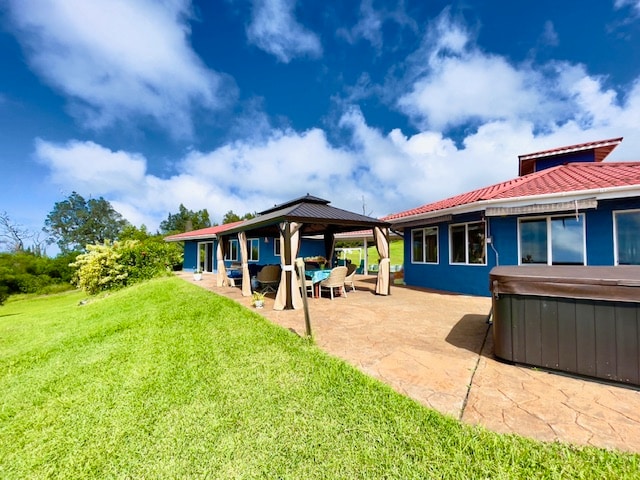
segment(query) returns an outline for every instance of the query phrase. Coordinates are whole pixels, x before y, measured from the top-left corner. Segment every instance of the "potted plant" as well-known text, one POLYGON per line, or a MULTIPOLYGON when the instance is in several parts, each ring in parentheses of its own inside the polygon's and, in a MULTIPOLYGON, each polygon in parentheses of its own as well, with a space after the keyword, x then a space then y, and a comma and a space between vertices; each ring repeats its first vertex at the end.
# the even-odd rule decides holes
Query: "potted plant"
POLYGON ((255 291, 252 295, 252 301, 255 308, 263 308, 264 306, 264 302, 265 296, 262 292, 255 291))
POLYGON ((202 271, 200 268, 196 268, 194 271, 194 280, 197 281, 201 281, 202 279, 202 271))

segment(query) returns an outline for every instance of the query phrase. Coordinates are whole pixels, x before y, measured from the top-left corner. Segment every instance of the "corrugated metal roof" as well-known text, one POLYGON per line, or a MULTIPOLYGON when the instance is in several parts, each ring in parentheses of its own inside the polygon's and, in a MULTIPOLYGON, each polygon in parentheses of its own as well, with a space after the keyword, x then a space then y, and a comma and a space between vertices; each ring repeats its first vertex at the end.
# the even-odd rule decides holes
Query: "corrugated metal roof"
POLYGON ((522 155, 519 156, 519 175, 521 176, 532 173, 537 170, 536 165, 538 160, 545 158, 550 158, 567 159, 566 163, 577 154, 584 155, 584 152, 593 151, 593 161, 597 162, 601 162, 622 142, 623 137, 610 139, 590 142, 568 146, 560 147, 548 150, 522 155))
POLYGON ((599 191, 616 187, 637 186, 640 196, 640 162, 623 162, 593 163, 571 163, 552 168, 472 191, 415 208, 383 217, 382 220, 391 221, 465 205, 470 205, 479 201, 488 200, 510 199, 541 195, 564 194, 568 192, 585 191, 599 191))
POLYGON ((561 155, 574 152, 590 150, 599 148, 610 147, 614 148, 623 141, 623 137, 616 138, 589 142, 574 145, 559 147, 538 152, 520 155, 517 157, 521 160, 525 160, 544 157, 561 155))
POLYGON ((328 205, 328 201, 308 195, 299 199, 297 203, 287 202, 280 205, 284 207, 276 210, 268 210, 252 219, 246 221, 225 233, 232 234, 241 231, 254 231, 273 235, 277 232, 278 224, 286 221, 303 223, 302 233, 306 235, 318 234, 329 230, 336 233, 371 228, 376 226, 385 227, 390 226, 386 221, 366 216, 328 205))

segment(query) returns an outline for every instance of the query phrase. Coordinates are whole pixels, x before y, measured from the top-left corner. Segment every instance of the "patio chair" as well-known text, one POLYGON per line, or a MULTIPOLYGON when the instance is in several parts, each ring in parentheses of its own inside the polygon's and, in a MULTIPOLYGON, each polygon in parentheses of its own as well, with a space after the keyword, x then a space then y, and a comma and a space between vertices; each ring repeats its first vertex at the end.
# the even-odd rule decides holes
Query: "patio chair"
POLYGON ((354 282, 355 276, 357 269, 356 265, 351 263, 348 263, 347 268, 347 272, 345 278, 345 286, 349 284, 353 292, 356 290, 354 282))
POLYGON ((256 279, 263 293, 272 292, 276 292, 278 284, 280 283, 280 266, 276 265, 266 265, 257 273, 256 279))
POLYGON ((320 295, 323 289, 329 289, 331 298, 333 301, 334 295, 334 289, 337 288, 346 297, 345 279, 347 271, 347 267, 343 266, 339 266, 332 269, 328 278, 320 282, 320 295))

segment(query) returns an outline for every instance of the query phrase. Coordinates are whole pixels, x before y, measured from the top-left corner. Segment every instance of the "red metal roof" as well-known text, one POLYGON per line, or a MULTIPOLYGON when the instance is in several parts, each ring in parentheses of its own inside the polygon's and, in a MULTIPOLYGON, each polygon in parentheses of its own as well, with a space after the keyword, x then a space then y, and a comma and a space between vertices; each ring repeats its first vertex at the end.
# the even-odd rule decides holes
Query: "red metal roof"
POLYGON ((178 241, 191 239, 196 238, 200 238, 213 237, 220 233, 232 228, 238 225, 244 221, 235 222, 209 227, 202 229, 194 230, 177 234, 171 235, 164 238, 165 241, 178 241))
POLYGON ((640 162, 619 162, 597 163, 571 163, 551 168, 493 185, 384 217, 386 221, 434 212, 454 207, 472 204, 479 201, 488 200, 511 199, 530 196, 560 194, 570 192, 607 189, 617 187, 632 186, 637 185, 640 189, 640 162))
MULTIPOLYGON (((623 136, 618 138, 608 139, 561 147, 523 155, 519 155, 519 176, 530 174, 539 169, 536 166, 537 161, 543 158, 555 157, 560 158, 564 157, 568 159, 578 152, 593 151, 593 161, 597 162, 601 162, 623 141, 623 136)), ((568 161, 562 163, 569 163, 568 161)))
POLYGON ((624 137, 619 137, 611 139, 595 141, 579 144, 569 146, 565 146, 528 154, 520 155, 517 157, 521 160, 553 156, 582 151, 600 148, 607 148, 611 147, 611 150, 621 143, 624 137))

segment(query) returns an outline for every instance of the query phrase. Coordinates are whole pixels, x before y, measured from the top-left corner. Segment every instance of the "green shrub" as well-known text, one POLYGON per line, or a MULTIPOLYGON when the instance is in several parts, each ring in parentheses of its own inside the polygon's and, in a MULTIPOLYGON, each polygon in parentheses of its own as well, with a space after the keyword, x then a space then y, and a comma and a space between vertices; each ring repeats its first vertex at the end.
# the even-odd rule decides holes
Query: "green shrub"
POLYGON ((173 270, 175 265, 182 262, 182 253, 178 246, 173 244, 168 244, 161 239, 152 237, 142 240, 129 240, 101 245, 87 245, 87 253, 79 255, 71 265, 76 271, 74 282, 77 286, 91 294, 132 284, 141 281, 168 274, 173 270))
POLYGON ((73 270, 68 264, 75 259, 75 255, 59 256, 55 258, 50 258, 37 255, 31 252, 16 252, 14 253, 0 253, 0 284, 8 295, 23 293, 46 293, 53 289, 59 291, 71 288, 71 282, 73 270))
POLYGON ((134 283, 138 281, 145 280, 164 275, 173 270, 174 264, 181 263, 181 252, 176 250, 176 246, 154 238, 150 238, 145 240, 129 240, 115 244, 115 248, 121 256, 121 262, 124 266, 128 274, 128 283, 134 283))

